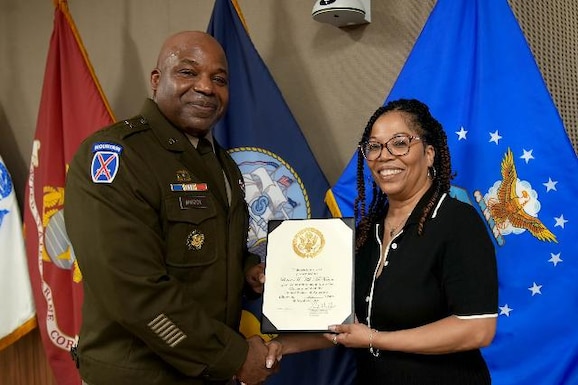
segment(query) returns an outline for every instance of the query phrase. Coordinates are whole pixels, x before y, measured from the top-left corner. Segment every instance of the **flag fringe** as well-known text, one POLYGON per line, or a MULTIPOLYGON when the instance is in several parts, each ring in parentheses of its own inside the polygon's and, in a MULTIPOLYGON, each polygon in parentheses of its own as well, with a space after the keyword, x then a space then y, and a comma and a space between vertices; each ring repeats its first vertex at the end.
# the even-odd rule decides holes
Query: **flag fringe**
POLYGON ((22 325, 6 336, 0 339, 0 352, 6 348, 17 341, 31 331, 37 327, 37 319, 35 314, 34 316, 22 324, 22 325))
POLYGON ((231 0, 232 3, 234 7, 237 12, 238 16, 241 21, 246 32, 249 34, 249 31, 245 20, 237 0, 231 0))
POLYGON ((329 189, 326 194, 325 198, 325 202, 330 212, 334 218, 338 218, 342 217, 342 214, 340 210, 336 200, 331 189, 329 189))

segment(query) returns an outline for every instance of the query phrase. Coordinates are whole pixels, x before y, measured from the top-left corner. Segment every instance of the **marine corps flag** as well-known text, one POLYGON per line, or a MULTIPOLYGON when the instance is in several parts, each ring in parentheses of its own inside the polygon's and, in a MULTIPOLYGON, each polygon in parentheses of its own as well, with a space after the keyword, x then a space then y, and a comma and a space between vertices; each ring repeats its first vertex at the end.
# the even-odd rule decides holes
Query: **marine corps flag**
POLYGON ((0 155, 0 286, 0 350, 5 348, 36 327, 36 316, 26 258, 21 218, 11 177, 0 155))
POLYGON ((82 140, 92 132, 112 122, 112 115, 98 83, 70 14, 65 0, 55 1, 54 27, 50 41, 35 136, 32 149, 24 212, 26 247, 30 274, 37 311, 38 322, 46 355, 59 385, 79 385, 80 381, 75 365, 71 358, 69 350, 76 340, 80 324, 82 295, 81 276, 65 230, 63 216, 64 190, 67 165, 82 140))
MULTIPOLYGON (((243 173, 246 190, 246 199, 251 217, 248 245, 251 251, 265 258, 268 220, 276 219, 324 218, 329 215, 323 199, 329 185, 273 78, 255 48, 250 39, 237 3, 233 0, 216 0, 208 30, 222 45, 226 53, 229 66, 229 82, 230 98, 228 111, 215 130, 215 135, 220 144, 227 148, 243 173)), ((270 378, 266 384, 334 385, 351 383, 355 371, 351 353, 340 347, 332 349, 284 357, 280 372, 270 378)), ((261 300, 246 301, 241 328, 246 337, 260 333, 261 300)))
MULTIPOLYGON (((544 385, 578 384, 578 258, 577 230, 578 214, 574 200, 578 195, 578 162, 562 123, 521 30, 506 0, 438 0, 391 92, 386 101, 402 98, 417 98, 429 105, 433 115, 439 119, 446 131, 456 178, 452 187, 454 195, 476 207, 485 220, 496 247, 499 279, 499 301, 497 334, 492 344, 483 350, 495 385, 537 384, 544 385)), ((344 175, 337 184, 344 211, 351 210, 356 185, 349 184, 350 176, 344 175)))

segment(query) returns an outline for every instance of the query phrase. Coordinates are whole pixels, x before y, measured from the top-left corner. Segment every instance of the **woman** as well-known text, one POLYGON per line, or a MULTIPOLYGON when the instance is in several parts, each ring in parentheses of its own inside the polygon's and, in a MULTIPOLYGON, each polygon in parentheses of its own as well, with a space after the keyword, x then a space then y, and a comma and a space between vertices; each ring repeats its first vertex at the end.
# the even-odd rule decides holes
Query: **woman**
POLYGON ((479 349, 490 344, 495 334, 497 314, 497 275, 494 249, 483 221, 472 206, 450 197, 451 163, 446 136, 440 123, 432 117, 427 106, 416 100, 400 99, 378 109, 370 119, 359 144, 358 167, 358 196, 355 202, 355 211, 358 222, 356 233, 355 311, 358 321, 354 324, 333 325, 323 341, 318 337, 299 335, 282 335, 270 344, 269 361, 282 355, 325 346, 332 342, 356 349, 358 367, 357 384, 491 384, 490 374, 479 349), (365 204, 364 160, 373 176, 373 197, 368 208, 365 204))

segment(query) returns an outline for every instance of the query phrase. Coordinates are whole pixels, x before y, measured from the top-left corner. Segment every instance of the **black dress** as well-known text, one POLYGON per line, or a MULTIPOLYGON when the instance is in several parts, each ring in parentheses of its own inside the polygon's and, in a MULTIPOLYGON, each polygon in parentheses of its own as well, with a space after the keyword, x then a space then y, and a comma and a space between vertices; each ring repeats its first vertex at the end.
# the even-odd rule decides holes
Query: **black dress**
MULTIPOLYGON (((372 294, 372 282, 380 254, 380 241, 383 237, 383 218, 374 225, 375 229, 356 256, 356 283, 355 306, 359 322, 368 323, 368 309, 371 302, 370 326, 380 331, 392 331, 413 328, 453 315, 463 318, 472 317, 496 317, 498 305, 497 271, 494 248, 483 221, 473 207, 448 196, 442 196, 433 214, 427 219, 422 236, 417 235, 418 222, 424 205, 431 195, 429 190, 417 205, 402 231, 387 245, 382 246, 386 251, 386 264, 380 276, 376 278, 372 294)), ((376 357, 366 349, 356 349, 358 365, 358 384, 433 385, 478 385, 491 383, 489 371, 479 350, 439 355, 430 355, 383 351, 376 357)))

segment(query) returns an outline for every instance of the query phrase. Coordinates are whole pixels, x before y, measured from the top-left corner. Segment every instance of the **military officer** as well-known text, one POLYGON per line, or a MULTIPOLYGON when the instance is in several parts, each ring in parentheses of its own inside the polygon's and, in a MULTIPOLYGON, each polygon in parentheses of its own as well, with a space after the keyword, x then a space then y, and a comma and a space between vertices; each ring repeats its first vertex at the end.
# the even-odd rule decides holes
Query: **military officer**
POLYGON ((70 165, 66 184, 65 223, 83 277, 84 299, 82 314, 83 321, 75 354, 82 380, 89 385, 120 384, 227 384, 235 379, 249 384, 263 382, 275 369, 265 368, 266 347, 259 337, 246 339, 238 333, 241 311, 242 291, 248 288, 260 293, 264 277, 259 258, 247 252, 248 214, 244 196, 242 175, 234 161, 213 138, 211 130, 224 113, 228 104, 228 69, 224 51, 216 40, 203 32, 185 31, 169 37, 160 51, 156 68, 152 70, 150 80, 153 97, 146 100, 139 115, 98 131, 83 142, 70 165))

